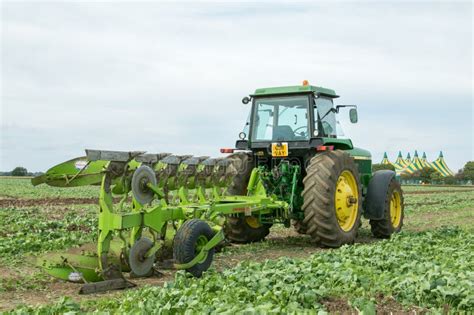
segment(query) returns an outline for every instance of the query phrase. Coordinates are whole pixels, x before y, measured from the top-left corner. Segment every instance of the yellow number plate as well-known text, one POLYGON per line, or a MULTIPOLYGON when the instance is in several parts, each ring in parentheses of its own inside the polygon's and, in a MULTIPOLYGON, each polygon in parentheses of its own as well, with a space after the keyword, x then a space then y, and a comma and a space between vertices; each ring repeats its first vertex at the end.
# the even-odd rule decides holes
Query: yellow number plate
POLYGON ((272 156, 275 157, 287 157, 288 155, 288 143, 272 143, 272 156))

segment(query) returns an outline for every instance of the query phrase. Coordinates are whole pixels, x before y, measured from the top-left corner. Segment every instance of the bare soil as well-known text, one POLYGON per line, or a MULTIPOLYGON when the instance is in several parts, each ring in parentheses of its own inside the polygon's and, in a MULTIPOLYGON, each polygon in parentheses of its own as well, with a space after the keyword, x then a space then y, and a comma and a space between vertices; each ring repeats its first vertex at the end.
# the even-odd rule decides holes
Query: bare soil
POLYGON ((21 207, 44 206, 60 206, 86 204, 98 204, 98 198, 63 198, 60 197, 56 198, 31 199, 11 198, 0 198, 0 207, 4 208, 9 207, 21 207))
MULTIPOLYGON (((375 298, 376 301, 375 306, 376 310, 376 314, 385 314, 389 315, 406 314, 411 314, 415 315, 422 314, 426 314, 427 310, 419 307, 415 307, 405 308, 392 297, 386 297, 382 294, 378 294, 375 298)), ((347 300, 343 298, 335 298, 331 297, 324 300, 320 302, 325 306, 329 313, 334 314, 359 314, 359 310, 351 306, 347 300)))
POLYGON ((346 314, 358 314, 357 310, 351 307, 346 299, 338 298, 327 298, 320 302, 326 307, 329 313, 346 314))
POLYGON ((399 314, 412 314, 416 315, 421 314, 426 314, 427 310, 419 307, 413 306, 407 309, 405 308, 392 297, 386 297, 381 293, 376 296, 376 314, 388 314, 392 315, 399 314))
MULTIPOLYGON (((112 297, 119 295, 122 291, 112 291, 101 293, 86 295, 79 295, 78 292, 82 284, 73 283, 51 278, 50 282, 49 282, 40 288, 32 290, 19 290, 4 292, 0 293, 0 312, 9 310, 24 304, 34 306, 53 303, 65 295, 71 297, 76 301, 82 301, 93 300, 101 298, 112 297)), ((129 279, 138 286, 130 290, 142 287, 145 285, 162 285, 167 281, 171 281, 174 277, 174 272, 170 271, 162 271, 163 275, 159 277, 157 276, 139 279, 129 279)), ((2 277, 5 270, 0 270, 2 273, 2 277)))
MULTIPOLYGON (((12 197, 0 196, 0 207, 14 207, 18 208, 22 207, 45 206, 64 206, 92 204, 97 205, 99 202, 99 198, 92 197, 88 198, 66 198, 62 197, 50 198, 34 198, 30 199, 18 198, 12 197)), ((120 201, 120 198, 113 198, 113 202, 116 203, 120 201)))

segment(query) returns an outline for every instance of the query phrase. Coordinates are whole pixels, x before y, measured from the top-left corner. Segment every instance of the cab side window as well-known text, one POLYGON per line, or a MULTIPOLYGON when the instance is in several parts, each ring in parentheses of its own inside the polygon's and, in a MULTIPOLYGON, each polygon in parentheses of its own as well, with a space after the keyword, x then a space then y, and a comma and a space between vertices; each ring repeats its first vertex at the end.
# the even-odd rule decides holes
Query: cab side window
POLYGON ((320 129, 318 125, 318 120, 320 120, 323 129, 321 133, 320 131, 319 134, 321 136, 337 137, 336 118, 334 112, 329 112, 332 107, 333 109, 333 103, 331 99, 323 97, 318 97, 316 101, 315 113, 314 114, 317 119, 315 121, 315 130, 320 129))

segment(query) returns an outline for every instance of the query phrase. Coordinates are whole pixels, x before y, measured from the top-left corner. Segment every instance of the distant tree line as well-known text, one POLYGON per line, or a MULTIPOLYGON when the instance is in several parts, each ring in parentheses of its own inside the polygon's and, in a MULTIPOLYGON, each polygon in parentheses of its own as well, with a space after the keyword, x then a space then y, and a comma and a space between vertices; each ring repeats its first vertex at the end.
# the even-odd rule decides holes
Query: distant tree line
MULTIPOLYGON (((431 168, 423 168, 422 170, 416 171, 411 174, 407 173, 402 173, 400 177, 401 177, 402 182, 409 183, 437 184, 453 185, 462 184, 470 184, 474 185, 474 161, 470 161, 465 164, 465 166, 461 169, 453 176, 443 177, 440 173, 435 170, 431 168)), ((372 170, 373 172, 386 169, 395 171, 395 167, 390 164, 372 164, 372 170)))
POLYGON ((28 172, 28 171, 25 167, 17 166, 19 167, 15 167, 12 171, 6 172, 0 172, 0 176, 36 176, 44 174, 41 172, 28 172))
POLYGON ((391 164, 372 164, 372 172, 375 172, 381 170, 390 170, 395 171, 395 167, 391 164))

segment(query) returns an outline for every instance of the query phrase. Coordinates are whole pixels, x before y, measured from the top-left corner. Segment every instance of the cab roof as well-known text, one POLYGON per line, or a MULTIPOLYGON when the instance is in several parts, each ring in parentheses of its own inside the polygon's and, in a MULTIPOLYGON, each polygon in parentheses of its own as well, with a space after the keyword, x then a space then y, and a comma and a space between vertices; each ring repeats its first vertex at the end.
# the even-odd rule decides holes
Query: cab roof
POLYGON ((296 86, 292 86, 272 87, 256 89, 254 94, 250 95, 254 97, 261 96, 272 95, 285 94, 308 93, 316 93, 335 98, 339 97, 334 90, 326 88, 310 85, 298 85, 296 86))

